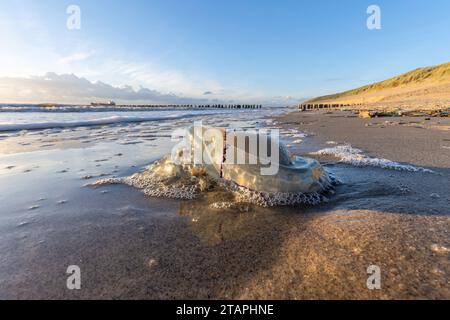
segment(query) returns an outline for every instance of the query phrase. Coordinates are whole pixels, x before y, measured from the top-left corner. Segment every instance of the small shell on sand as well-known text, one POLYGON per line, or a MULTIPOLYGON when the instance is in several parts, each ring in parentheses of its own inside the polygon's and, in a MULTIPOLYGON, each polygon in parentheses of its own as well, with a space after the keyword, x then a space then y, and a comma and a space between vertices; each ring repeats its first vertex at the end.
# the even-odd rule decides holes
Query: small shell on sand
POLYGON ((152 268, 156 266, 157 265, 157 261, 154 259, 150 259, 147 264, 149 268, 152 268))
POLYGON ((450 252, 450 249, 444 246, 438 245, 439 244, 435 244, 431 245, 431 250, 439 254, 446 254, 450 252))

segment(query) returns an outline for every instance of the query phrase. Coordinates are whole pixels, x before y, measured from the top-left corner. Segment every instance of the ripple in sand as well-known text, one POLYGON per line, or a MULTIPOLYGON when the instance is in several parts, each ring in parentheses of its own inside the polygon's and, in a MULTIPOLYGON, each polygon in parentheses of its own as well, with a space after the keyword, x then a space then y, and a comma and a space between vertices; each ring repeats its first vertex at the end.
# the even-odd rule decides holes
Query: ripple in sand
POLYGON ((118 144, 125 145, 129 145, 140 144, 144 142, 142 141, 131 141, 127 142, 121 142, 118 144))
MULTIPOLYGON (((98 178, 110 176, 112 175, 111 173, 107 174, 109 173, 100 173, 102 174, 91 175, 87 175, 80 177, 80 179, 85 180, 89 180, 94 178, 98 178)), ((112 171, 115 172, 117 172, 117 170, 112 171)))

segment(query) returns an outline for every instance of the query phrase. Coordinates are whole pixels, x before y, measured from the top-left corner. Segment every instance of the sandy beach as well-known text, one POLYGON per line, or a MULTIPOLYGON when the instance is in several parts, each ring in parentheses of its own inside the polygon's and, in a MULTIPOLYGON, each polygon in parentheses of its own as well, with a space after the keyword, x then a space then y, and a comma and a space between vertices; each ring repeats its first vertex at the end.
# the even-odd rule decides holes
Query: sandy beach
MULTIPOLYGON (((253 205, 224 209, 211 209, 211 201, 228 195, 223 191, 206 192, 192 201, 147 197, 138 190, 124 185, 110 185, 94 188, 84 186, 101 177, 130 175, 169 151, 168 138, 171 126, 162 132, 151 123, 74 129, 51 132, 33 131, 21 134, 9 134, 0 141, 0 150, 9 150, 1 156, 1 209, 3 214, 0 226, 0 298, 7 299, 359 299, 450 299, 448 254, 450 250, 450 148, 450 119, 394 118, 361 119, 348 112, 294 112, 259 121, 266 126, 279 127, 294 154, 315 157, 342 182, 327 202, 317 206, 263 208, 253 205), (368 160, 368 165, 346 163, 336 155, 316 151, 350 145, 361 150, 357 159, 368 160), (82 271, 82 290, 70 291, 66 287, 68 265, 79 265, 82 271), (369 265, 379 265, 382 275, 381 290, 369 290, 366 285, 369 265), (28 190, 21 198, 13 197, 19 190, 28 190), (394 162, 400 167, 386 168, 381 165, 394 162), (298 140, 298 132, 306 133, 306 137, 298 140), (372 159, 384 159, 390 162, 377 162, 372 159), (13 186, 7 184, 12 178, 15 182, 13 186)), ((232 122, 219 116, 214 124, 232 122)), ((183 120, 175 125, 187 125, 192 120, 183 120)))
POLYGON ((292 312, 303 314, 309 304, 317 310, 338 310, 359 300, 450 300, 450 0, 353 1, 189 1, 173 0, 98 1, 2 0, 0 4, 0 239, 0 300, 19 300, 142 300, 149 311, 180 317, 264 316, 280 318, 292 312))

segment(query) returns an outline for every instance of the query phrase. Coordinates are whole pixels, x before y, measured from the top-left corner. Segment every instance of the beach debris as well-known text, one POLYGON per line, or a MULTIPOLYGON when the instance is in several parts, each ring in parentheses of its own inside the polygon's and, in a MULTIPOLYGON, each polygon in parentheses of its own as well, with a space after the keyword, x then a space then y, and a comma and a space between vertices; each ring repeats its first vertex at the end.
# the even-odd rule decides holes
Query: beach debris
POLYGON ((158 264, 156 259, 149 259, 147 265, 149 268, 153 268, 154 267, 158 264))
POLYGON ((359 117, 362 118, 372 118, 372 116, 370 112, 371 111, 360 111, 359 113, 359 117))
POLYGON ((446 254, 450 252, 450 249, 444 246, 436 244, 432 244, 434 245, 431 245, 431 250, 436 253, 441 254, 446 254))
MULTIPOLYGON (((195 165, 191 164, 179 164, 169 155, 155 162, 144 170, 129 177, 121 178, 111 178, 100 180, 90 185, 94 187, 103 185, 123 183, 141 189, 146 196, 174 198, 189 200, 194 199, 204 192, 221 188, 233 194, 235 203, 249 203, 265 207, 295 205, 305 204, 314 205, 327 201, 325 194, 333 189, 340 182, 327 172, 316 160, 292 156, 284 144, 280 142, 275 145, 279 151, 279 171, 273 175, 261 175, 261 161, 256 164, 238 164, 226 162, 227 157, 239 147, 233 138, 234 142, 224 145, 220 154, 214 154, 205 153, 211 158, 220 157, 221 161, 210 164, 195 165)), ((186 149, 179 149, 173 153, 181 158, 186 149)), ((231 206, 230 204, 218 203, 211 205, 216 208, 231 206)), ((245 149, 245 153, 249 154, 249 150, 245 149)), ((202 150, 209 150, 205 146, 202 150)))
POLYGON ((450 117, 450 111, 446 109, 444 110, 406 110, 399 109, 395 110, 358 110, 352 111, 356 114, 358 114, 358 117, 365 119, 375 118, 382 117, 424 117, 424 120, 431 120, 432 117, 450 117))
POLYGON ((314 152, 310 153, 311 155, 322 156, 326 155, 336 157, 341 162, 360 167, 367 166, 380 167, 380 168, 403 171, 432 173, 433 171, 429 169, 421 167, 417 167, 412 165, 403 164, 386 159, 382 158, 375 158, 365 155, 362 150, 354 148, 350 145, 340 145, 335 147, 327 148, 314 152))

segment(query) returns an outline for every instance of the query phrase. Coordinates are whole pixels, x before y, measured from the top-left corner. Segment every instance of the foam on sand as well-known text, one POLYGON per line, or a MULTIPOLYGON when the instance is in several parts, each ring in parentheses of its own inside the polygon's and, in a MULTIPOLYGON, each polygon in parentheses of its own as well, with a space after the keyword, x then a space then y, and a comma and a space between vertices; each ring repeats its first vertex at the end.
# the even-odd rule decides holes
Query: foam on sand
POLYGON ((216 190, 224 190, 230 192, 233 196, 234 201, 227 203, 218 202, 210 205, 215 209, 240 208, 240 204, 253 204, 264 207, 304 205, 316 205, 321 203, 327 201, 325 194, 333 192, 334 188, 339 182, 335 177, 329 176, 329 183, 325 185, 322 193, 316 192, 307 193, 297 192, 261 192, 244 187, 237 184, 232 181, 213 177, 200 167, 185 166, 173 164, 169 155, 152 164, 143 171, 124 178, 111 178, 103 179, 89 185, 95 187, 111 184, 125 184, 140 189, 146 195, 152 197, 161 197, 186 200, 192 200, 198 198, 203 192, 213 192, 216 190))
POLYGON ((309 154, 314 155, 320 155, 318 156, 328 155, 333 156, 340 160, 340 162, 349 164, 360 167, 367 166, 380 167, 386 169, 415 172, 423 172, 432 173, 432 170, 421 167, 412 166, 412 165, 403 164, 386 159, 382 158, 375 158, 364 155, 362 150, 355 148, 351 147, 351 145, 342 145, 323 149, 309 154))
MULTIPOLYGON (((273 148, 277 148, 279 153, 275 164, 279 166, 274 174, 264 175, 261 170, 263 165, 259 154, 255 156, 257 161, 253 164, 245 163, 237 164, 232 159, 229 163, 230 155, 241 152, 249 157, 254 154, 248 144, 242 148, 235 138, 225 140, 231 136, 225 129, 213 129, 220 143, 216 152, 208 147, 210 140, 204 139, 209 130, 213 130, 209 127, 189 127, 186 135, 190 140, 189 149, 181 145, 171 153, 176 156, 169 155, 156 162, 144 171, 127 178, 102 180, 93 185, 112 183, 124 183, 142 190, 145 194, 150 196, 186 199, 193 199, 203 192, 211 190, 226 190, 234 195, 233 199, 238 203, 250 203, 266 207, 303 204, 315 205, 327 199, 322 195, 331 192, 337 181, 316 160, 293 156, 282 142, 267 138, 273 148), (195 164, 191 161, 183 161, 182 158, 194 159, 196 149, 208 151, 203 154, 207 161, 200 164, 195 164), (199 143, 196 139, 196 135, 201 138, 199 143)), ((245 137, 247 133, 234 131, 233 137, 245 137)), ((257 142, 260 138, 259 133, 251 133, 257 142)))

